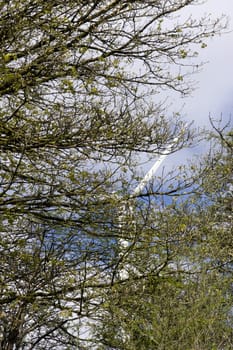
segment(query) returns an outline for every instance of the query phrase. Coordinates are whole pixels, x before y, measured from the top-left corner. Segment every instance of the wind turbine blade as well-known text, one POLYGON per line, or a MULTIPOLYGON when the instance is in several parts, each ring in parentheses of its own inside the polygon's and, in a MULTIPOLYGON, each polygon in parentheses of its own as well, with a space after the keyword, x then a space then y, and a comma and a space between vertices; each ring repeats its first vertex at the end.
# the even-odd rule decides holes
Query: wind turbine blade
POLYGON ((140 195, 145 187, 148 183, 153 177, 160 166, 167 156, 169 155, 172 148, 174 144, 177 140, 177 138, 175 138, 173 142, 169 145, 168 145, 163 154, 159 156, 155 163, 152 167, 147 173, 135 189, 132 194, 134 196, 140 195))

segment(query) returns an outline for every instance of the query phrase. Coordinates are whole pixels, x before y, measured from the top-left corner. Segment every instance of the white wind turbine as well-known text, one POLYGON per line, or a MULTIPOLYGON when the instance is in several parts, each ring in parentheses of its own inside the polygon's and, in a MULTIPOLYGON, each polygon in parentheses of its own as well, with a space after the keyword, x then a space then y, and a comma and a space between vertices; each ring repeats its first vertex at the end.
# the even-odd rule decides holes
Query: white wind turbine
MULTIPOLYGON (((136 187, 129 197, 129 203, 141 194, 146 185, 152 180, 156 172, 162 163, 171 152, 173 147, 176 143, 178 139, 174 138, 172 142, 165 148, 163 152, 156 160, 154 164, 136 187)), ((78 324, 75 318, 76 316, 75 311, 72 316, 74 320, 71 319, 69 323, 71 335, 72 334, 76 336, 78 326, 79 332, 85 343, 85 338, 87 342, 87 345, 92 337, 92 327, 94 323, 94 326, 96 321, 87 318, 86 321, 82 321, 82 325, 78 324)), ((107 285, 111 285, 116 276, 122 280, 127 280, 129 276, 129 271, 132 270, 137 273, 136 269, 130 264, 125 264, 123 268, 118 265, 116 269, 118 271, 109 281, 108 276, 105 281, 107 285)), ((123 260, 129 250, 131 244, 129 240, 125 239, 119 239, 118 242, 120 249, 119 262, 123 260)), ((120 211, 119 224, 120 227, 123 227, 125 221, 124 218, 127 219, 127 213, 133 210, 132 206, 127 206, 127 204, 123 204, 120 211)), ((76 307, 75 303, 69 302, 68 306, 71 308, 75 308, 76 307)), ((116 194, 112 194, 115 199, 121 199, 118 197, 116 198, 116 194)), ((94 299, 95 303, 98 304, 100 300, 94 299)), ((76 297, 80 296, 77 293, 76 297)), ((104 276, 100 277, 104 279, 104 276)), ((106 197, 103 198, 106 199, 106 197)))
MULTIPOLYGON (((173 147, 176 143, 178 140, 178 138, 174 138, 172 142, 166 147, 164 151, 156 160, 154 164, 146 174, 137 186, 132 193, 129 198, 129 200, 134 199, 141 194, 143 190, 146 186, 153 178, 154 177, 156 172, 162 163, 171 152, 173 147)), ((127 253, 129 249, 130 245, 130 241, 126 239, 119 239, 119 244, 121 253, 120 254, 120 260, 123 260, 123 257, 128 254, 127 253)), ((132 212, 132 206, 128 205, 130 206, 123 205, 122 213, 120 216, 120 227, 123 227, 124 223, 124 217, 127 217, 127 212, 132 212)), ((127 279, 128 277, 128 269, 132 269, 134 267, 126 265, 125 268, 121 269, 119 275, 120 279, 127 279)))

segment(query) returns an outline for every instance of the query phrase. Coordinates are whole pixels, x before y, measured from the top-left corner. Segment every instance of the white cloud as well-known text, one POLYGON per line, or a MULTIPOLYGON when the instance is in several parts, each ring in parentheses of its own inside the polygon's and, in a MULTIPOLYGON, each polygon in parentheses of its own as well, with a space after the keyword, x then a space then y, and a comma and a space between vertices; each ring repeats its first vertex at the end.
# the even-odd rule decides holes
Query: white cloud
MULTIPOLYGON (((190 121, 194 121, 196 127, 201 126, 206 126, 210 129, 209 116, 219 120, 222 115, 223 120, 228 121, 230 114, 233 114, 233 1, 229 0, 208 0, 205 4, 198 6, 192 6, 192 15, 196 17, 209 13, 214 17, 218 17, 224 14, 228 16, 229 22, 228 33, 217 36, 206 41, 207 47, 200 52, 199 57, 201 61, 207 62, 204 66, 201 72, 194 76, 198 84, 198 88, 194 91, 191 96, 184 99, 177 100, 177 95, 174 100, 173 109, 178 110, 183 107, 181 113, 190 121)), ((186 163, 187 158, 191 159, 194 154, 208 151, 207 146, 206 149, 198 147, 189 150, 185 149, 169 156, 163 164, 167 170, 178 165, 186 163)))
MULTIPOLYGON (((188 121, 194 121, 196 127, 201 126, 206 126, 210 129, 209 116, 219 119, 222 115, 223 119, 228 120, 230 113, 233 113, 233 0, 209 0, 204 3, 196 6, 188 6, 183 13, 187 16, 191 15, 196 18, 200 18, 206 14, 210 14, 214 18, 224 15, 229 16, 229 22, 228 33, 206 40, 207 48, 199 50, 199 61, 206 63, 200 73, 196 74, 193 78, 197 83, 197 89, 192 92, 191 96, 184 99, 178 98, 177 94, 171 97, 172 106, 169 109, 170 113, 180 111, 188 121)), ((207 147, 196 147, 189 149, 185 149, 176 153, 169 155, 163 163, 156 174, 157 175, 161 174, 163 167, 165 167, 165 173, 176 166, 184 164, 188 158, 191 159, 193 155, 208 151, 207 147)), ((153 164, 153 160, 149 164, 145 165, 141 168, 141 172, 145 174, 153 164)))
POLYGON ((214 38, 206 41, 208 47, 202 50, 201 51, 199 57, 201 61, 208 62, 200 73, 195 76, 198 83, 198 88, 193 92, 191 97, 189 97, 180 103, 185 103, 183 111, 189 120, 194 120, 197 125, 208 125, 208 118, 210 114, 216 118, 220 118, 221 114, 227 119, 232 109, 233 112, 233 102, 232 98, 233 92, 233 1, 227 0, 209 0, 203 5, 192 8, 194 17, 203 15, 205 13, 209 13, 214 17, 221 16, 223 13, 229 17, 229 33, 214 37, 214 38))

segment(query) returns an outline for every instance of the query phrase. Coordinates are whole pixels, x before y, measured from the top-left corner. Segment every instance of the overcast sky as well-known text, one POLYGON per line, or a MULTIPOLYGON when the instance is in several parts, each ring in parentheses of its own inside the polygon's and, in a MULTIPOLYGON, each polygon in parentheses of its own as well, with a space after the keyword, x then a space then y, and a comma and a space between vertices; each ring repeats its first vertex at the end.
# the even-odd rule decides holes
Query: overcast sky
MULTIPOLYGON (((206 41, 207 45, 206 49, 201 49, 199 57, 200 61, 208 62, 203 68, 201 72, 194 76, 197 83, 197 88, 190 97, 183 99, 179 99, 175 96, 172 108, 175 111, 182 107, 181 113, 188 121, 194 121, 196 127, 201 126, 205 126, 210 127, 209 120, 209 114, 216 119, 222 116, 224 120, 228 120, 229 116, 233 113, 233 0, 207 0, 206 3, 199 6, 192 6, 190 10, 195 17, 203 16, 205 13, 210 14, 214 17, 218 17, 225 13, 229 18, 229 29, 230 33, 215 37, 206 41)), ((159 175, 164 167, 167 170, 179 164, 184 164, 187 158, 192 158, 194 154, 198 154, 201 148, 195 148, 181 151, 172 155, 168 156, 156 174, 159 175)), ((144 166, 142 172, 145 173, 153 163, 152 161, 149 166, 144 166)))
POLYGON ((183 112, 189 120, 194 120, 198 126, 199 125, 208 124, 208 118, 209 114, 217 118, 223 114, 223 117, 228 118, 231 112, 233 113, 233 30, 233 0, 208 0, 205 4, 193 7, 193 12, 195 16, 209 13, 215 17, 225 14, 229 17, 229 26, 228 30, 232 32, 218 36, 205 42, 209 45, 204 50, 200 50, 199 58, 203 61, 208 62, 200 73, 194 76, 198 84, 198 88, 193 92, 191 97, 183 100, 185 104, 183 112))

